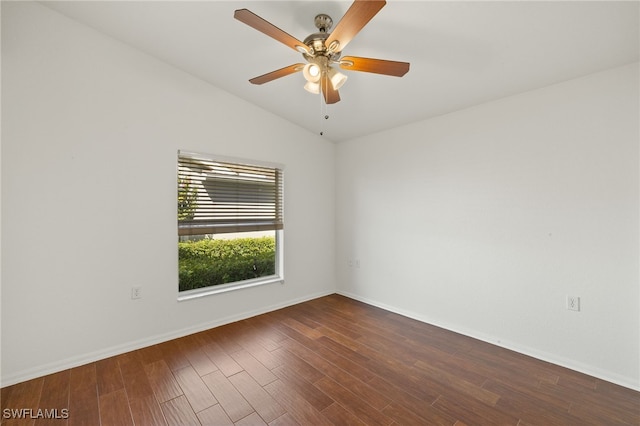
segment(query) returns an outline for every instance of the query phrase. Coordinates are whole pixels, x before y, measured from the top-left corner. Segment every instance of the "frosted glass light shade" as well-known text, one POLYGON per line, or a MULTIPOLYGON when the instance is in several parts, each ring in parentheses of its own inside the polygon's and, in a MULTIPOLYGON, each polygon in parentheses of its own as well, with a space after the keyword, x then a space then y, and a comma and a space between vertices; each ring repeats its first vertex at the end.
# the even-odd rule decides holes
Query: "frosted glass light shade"
POLYGON ((308 63, 303 69, 303 75, 305 79, 309 82, 316 83, 320 80, 321 75, 321 71, 319 66, 315 64, 311 63, 308 63))
POLYGON ((330 68, 328 72, 328 75, 334 89, 334 90, 338 90, 346 81, 348 77, 345 75, 335 70, 334 68, 330 68))
POLYGON ((320 83, 308 82, 304 85, 304 89, 311 93, 315 94, 319 94, 320 92, 320 83))

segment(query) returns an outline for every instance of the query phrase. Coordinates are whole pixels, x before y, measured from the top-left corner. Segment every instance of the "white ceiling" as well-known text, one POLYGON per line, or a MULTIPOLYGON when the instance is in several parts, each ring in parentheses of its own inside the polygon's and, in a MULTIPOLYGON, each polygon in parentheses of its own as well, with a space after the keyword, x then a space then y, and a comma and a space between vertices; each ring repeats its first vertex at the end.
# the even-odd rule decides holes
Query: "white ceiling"
POLYGON ((411 62, 410 72, 402 78, 358 72, 347 72, 349 79, 340 91, 342 101, 327 108, 328 120, 319 97, 303 90, 304 77, 299 73, 259 86, 249 84, 248 79, 304 60, 300 54, 233 18, 234 9, 247 8, 297 38, 302 39, 316 31, 312 20, 317 13, 328 13, 334 20, 334 27, 350 5, 351 1, 234 1, 109 1, 43 2, 47 6, 305 128, 314 133, 324 132, 325 137, 334 141, 342 141, 574 78, 639 60, 639 2, 577 1, 556 2, 408 1, 391 0, 348 45, 342 54, 411 62))

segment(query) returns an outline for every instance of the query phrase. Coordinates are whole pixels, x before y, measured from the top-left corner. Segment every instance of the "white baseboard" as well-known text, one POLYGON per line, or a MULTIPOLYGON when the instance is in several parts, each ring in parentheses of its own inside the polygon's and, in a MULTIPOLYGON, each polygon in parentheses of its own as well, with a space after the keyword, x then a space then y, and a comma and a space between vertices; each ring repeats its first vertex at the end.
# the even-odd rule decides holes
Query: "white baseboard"
POLYGON ((338 290, 336 293, 391 312, 454 332, 501 347, 547 362, 557 365, 613 383, 638 391, 640 391, 640 384, 627 377, 603 370, 546 352, 527 347, 511 342, 507 342, 500 338, 493 336, 486 335, 475 330, 465 329, 436 321, 421 314, 405 310, 392 306, 348 292, 338 290))
POLYGON ((189 327, 110 347, 43 365, 13 373, 2 377, 0 387, 4 387, 83 365, 128 352, 157 344, 213 328, 259 315, 335 293, 332 289, 332 291, 316 293, 299 298, 289 300, 276 304, 218 319, 214 321, 199 324, 189 327))

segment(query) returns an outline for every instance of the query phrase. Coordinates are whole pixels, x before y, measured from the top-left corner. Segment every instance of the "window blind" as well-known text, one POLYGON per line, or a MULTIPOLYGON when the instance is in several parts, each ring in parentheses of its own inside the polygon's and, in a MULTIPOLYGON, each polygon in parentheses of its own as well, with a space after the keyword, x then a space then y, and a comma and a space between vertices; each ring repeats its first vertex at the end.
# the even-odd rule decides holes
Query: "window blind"
POLYGON ((283 229, 283 174, 281 169, 219 160, 198 154, 179 152, 178 157, 178 230, 180 236, 238 232, 276 230, 283 229))

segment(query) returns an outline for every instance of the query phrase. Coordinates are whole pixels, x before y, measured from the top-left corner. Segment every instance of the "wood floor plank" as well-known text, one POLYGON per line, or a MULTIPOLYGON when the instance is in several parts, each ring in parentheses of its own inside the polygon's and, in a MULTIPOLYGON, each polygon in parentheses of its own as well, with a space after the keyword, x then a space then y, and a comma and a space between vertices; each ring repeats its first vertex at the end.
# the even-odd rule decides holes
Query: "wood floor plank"
POLYGON ((183 394, 182 388, 179 385, 170 369, 164 360, 160 360, 144 366, 144 369, 152 389, 157 399, 161 403, 173 399, 183 394))
POLYGON ((304 338, 304 336, 298 336, 298 338, 283 343, 283 347, 293 354, 305 361, 321 372, 325 375, 332 374, 337 375, 342 374, 341 371, 348 371, 350 374, 366 383, 376 375, 372 369, 354 362, 334 352, 315 341, 304 338))
POLYGON ((172 371, 178 370, 186 367, 190 365, 189 361, 186 356, 183 352, 179 343, 177 340, 172 340, 158 345, 163 355, 163 359, 168 366, 172 371))
POLYGON ((2 401, 3 410, 15 410, 28 409, 37 410, 44 385, 44 378, 38 378, 32 380, 26 381, 13 386, 10 390, 4 393, 6 400, 2 401))
POLYGON ((509 414, 482 403, 472 398, 461 395, 455 399, 448 397, 439 397, 431 406, 451 417, 468 424, 507 425, 518 425, 520 418, 516 415, 509 414))
POLYGON ((286 335, 283 334, 273 327, 274 322, 278 321, 272 316, 273 312, 268 313, 260 315, 251 318, 251 323, 254 327, 259 328, 261 336, 265 339, 267 339, 277 346, 277 347, 271 350, 277 349, 279 347, 279 343, 288 339, 286 335))
POLYGON ((431 364, 418 359, 414 365, 434 380, 456 392, 458 392, 479 400, 494 407, 500 398, 500 395, 469 382, 454 374, 439 369, 430 365, 431 364))
MULTIPOLYGON (((371 359, 363 354, 334 340, 326 335, 325 334, 315 340, 334 353, 339 355, 357 364, 365 364, 371 359)), ((359 347, 354 344, 349 346, 359 347)))
POLYGON ((569 371, 565 374, 561 374, 556 383, 562 384, 564 387, 576 389, 580 391, 587 390, 596 390, 598 380, 596 378, 571 371, 569 371))
POLYGON ((623 410, 612 409, 609 407, 595 406, 590 404, 578 403, 571 406, 568 412, 573 417, 578 419, 581 424, 587 425, 591 424, 598 425, 606 425, 610 426, 615 425, 640 425, 640 415, 623 410))
POLYGON ((305 328, 310 329, 315 329, 322 326, 321 322, 317 321, 309 314, 310 310, 308 306, 293 305, 286 308, 286 313, 288 318, 294 318, 297 323, 302 324, 305 328))
POLYGON ((204 382, 232 421, 237 421, 249 415, 254 409, 233 385, 224 375, 221 371, 217 371, 202 377, 204 382))
POLYGON ((208 339, 216 343, 228 354, 233 353, 237 351, 242 350, 242 346, 235 340, 235 333, 243 328, 236 323, 231 323, 211 330, 211 332, 207 334, 208 339))
POLYGON ((484 349, 473 349, 464 356, 473 360, 476 365, 481 365, 489 368, 490 374, 500 374, 506 379, 517 377, 521 383, 533 384, 534 385, 540 382, 557 383, 559 379, 557 374, 545 368, 543 362, 530 364, 534 359, 521 354, 516 354, 504 348, 494 347, 488 350, 483 346, 484 349))
POLYGON ((23 412, 17 413, 13 410, 16 410, 11 408, 7 415, 9 418, 3 420, 2 425, 11 426, 35 426, 35 419, 31 418, 27 411, 23 412))
POLYGON ((523 393, 517 390, 513 387, 497 382, 491 381, 484 387, 502 395, 496 406, 499 410, 517 417, 530 424, 538 424, 542 425, 553 424, 577 424, 581 423, 579 418, 571 414, 565 409, 535 396, 523 393))
POLYGON ((174 372, 177 381, 192 407, 194 412, 197 413, 218 403, 216 399, 205 384, 201 378, 193 368, 194 367, 189 366, 174 372))
POLYGON ((439 413, 434 410, 428 415, 428 420, 422 417, 415 412, 404 407, 396 403, 391 403, 381 411, 387 416, 395 421, 394 422, 400 425, 417 425, 426 424, 436 426, 450 426, 456 423, 455 421, 448 417, 439 413))
POLYGON ((303 426, 305 425, 300 425, 293 417, 293 416, 288 413, 286 413, 269 423, 269 426, 303 426))
POLYGON ((380 410, 386 406, 391 402, 391 399, 377 389, 353 376, 347 372, 342 372, 333 370, 325 373, 327 378, 328 377, 332 379, 343 387, 347 389, 375 409, 380 410))
POLYGON ((98 390, 99 395, 103 395, 124 389, 124 385, 121 374, 117 358, 114 357, 105 359, 96 362, 96 371, 98 390))
MULTIPOLYGON (((333 400, 308 381, 289 368, 283 366, 274 370, 274 372, 281 382, 285 384, 289 389, 293 390, 319 411, 323 410, 334 402, 333 400)), ((316 379, 317 380, 325 376, 321 376, 316 379)))
POLYGON ((154 395, 143 398, 138 398, 134 400, 131 400, 129 404, 133 420, 135 425, 156 426, 163 426, 167 424, 160 406, 154 395))
POLYGON ((160 345, 154 345, 138 350, 139 357, 144 366, 145 365, 150 364, 158 361, 163 360, 163 354, 160 345))
POLYGON ((101 394, 99 398, 100 416, 100 426, 124 426, 133 425, 133 422, 125 389, 120 389, 106 394, 101 394))
POLYGON ((579 404, 586 405, 593 409, 602 408, 602 411, 611 412, 617 418, 622 418, 630 424, 640 424, 640 395, 629 392, 629 389, 623 387, 615 384, 599 380, 595 390, 586 392, 574 393, 571 398, 575 401, 574 405, 579 404))
MULTIPOLYGON (((280 347, 279 342, 282 341, 282 337, 272 334, 269 328, 263 326, 256 320, 256 316, 246 321, 246 325, 254 330, 254 337, 255 341, 259 344, 265 349, 270 352, 274 351, 280 347)), ((244 348, 249 349, 248 346, 244 348)))
POLYGON ((280 348, 280 344, 277 347, 271 346, 268 342, 264 344, 274 348, 271 350, 266 349, 258 335, 251 340, 242 340, 241 343, 244 349, 269 370, 278 367, 282 364, 281 360, 272 352, 280 348))
MULTIPOLYGON (((354 338, 349 337, 333 328, 335 326, 331 326, 321 325, 317 330, 322 334, 324 338, 328 338, 353 351, 357 352, 361 345, 356 342, 354 338)), ((357 335, 356 339, 361 336, 357 335)))
POLYGON ((414 367, 406 365, 394 359, 390 359, 385 363, 379 361, 370 367, 376 371, 377 375, 371 380, 367 382, 375 387, 380 388, 376 383, 387 383, 417 398, 421 399, 430 403, 436 400, 440 395, 438 391, 432 386, 433 382, 421 378, 421 372, 414 367))
POLYGON ((241 366, 226 352, 215 342, 211 342, 202 348, 206 354, 224 374, 228 377, 237 373, 243 370, 241 366))
POLYGON ((69 413, 68 426, 92 425, 99 424, 100 419, 99 412, 99 408, 96 367, 95 363, 94 363, 70 369, 69 372, 70 390, 69 399, 69 413))
POLYGON ((97 392, 97 377, 96 364, 94 363, 89 364, 73 368, 69 370, 70 394, 70 400, 72 401, 81 399, 85 397, 93 399, 96 398, 97 392))
POLYGON ((307 309, 307 315, 312 318, 321 325, 318 328, 322 333, 326 335, 324 329, 329 329, 339 334, 344 336, 350 340, 357 340, 361 335, 356 331, 350 328, 348 323, 347 324, 339 318, 332 316, 330 312, 317 308, 307 309))
POLYGON ((204 410, 197 414, 198 419, 203 426, 226 426, 228 425, 233 426, 233 422, 225 412, 219 403, 204 410))
POLYGON ((253 412, 253 413, 237 422, 235 422, 235 426, 267 426, 267 423, 255 412, 253 412))
POLYGON ((161 404, 161 408, 165 417, 168 426, 200 426, 200 422, 193 410, 187 399, 184 395, 182 395, 171 400, 165 402, 161 404))
POLYGON ((64 370, 64 371, 45 376, 41 393, 41 397, 39 401, 39 406, 53 408, 68 408, 70 385, 70 370, 64 370))
POLYGON ((181 338, 178 342, 181 349, 189 361, 191 365, 200 376, 202 376, 218 370, 218 368, 214 362, 209 358, 199 344, 197 337, 192 337, 188 336, 185 338, 181 338))
POLYGON ((2 424, 9 426, 33 426, 35 421, 30 414, 30 410, 37 411, 42 390, 44 383, 44 378, 38 378, 15 385, 9 392, 4 393, 7 400, 2 402, 3 410, 2 424), (4 418, 5 410, 9 410, 7 419, 4 418))
POLYGON ((60 426, 68 424, 68 415, 70 388, 70 374, 69 369, 61 372, 52 374, 44 377, 44 381, 40 399, 38 403, 38 407, 45 410, 49 410, 49 415, 35 420, 35 426, 56 425, 60 426))
POLYGON ((137 352, 132 352, 117 358, 119 365, 123 383, 126 390, 128 399, 131 401, 138 399, 144 399, 154 394, 143 365, 139 357, 137 352))
POLYGON ((280 358, 276 356, 273 352, 263 348, 254 347, 249 349, 248 348, 248 352, 267 368, 270 370, 282 366, 282 362, 280 358))
MULTIPOLYGON (((339 404, 334 402, 326 408, 322 410, 322 414, 330 420, 334 425, 357 426, 366 426, 366 423, 361 420, 355 415, 348 411, 343 407, 339 404)), ((417 425, 421 423, 415 423, 417 425)))
POLYGON ((274 420, 285 413, 286 411, 275 399, 246 372, 243 371, 228 378, 236 388, 253 407, 263 420, 267 423, 274 420))
MULTIPOLYGON (((417 362, 427 362, 431 367, 436 368, 444 372, 457 377, 465 381, 473 384, 477 386, 481 386, 487 381, 488 377, 473 370, 473 368, 465 369, 451 363, 452 356, 449 356, 438 349, 433 348, 429 350, 429 354, 417 362)), ((471 358, 468 362, 472 363, 471 358)), ((416 364, 419 368, 419 364, 416 364)))
POLYGON ((348 390, 330 378, 326 377, 314 383, 317 387, 360 419, 370 425, 381 425, 383 426, 391 424, 393 420, 375 409, 364 400, 360 399, 348 390))
POLYGON ((387 313, 384 317, 384 323, 389 325, 389 330, 393 333, 431 348, 436 349, 450 354, 469 351, 475 344, 466 337, 443 329, 432 325, 422 323, 422 322, 393 313, 387 313))
POLYGON ((247 351, 243 349, 232 354, 231 355, 234 360, 262 386, 264 386, 276 380, 276 378, 274 374, 247 351))
POLYGON ((362 326, 361 336, 356 340, 364 345, 374 349, 377 353, 384 353, 398 361, 409 365, 414 363, 421 358, 421 354, 417 354, 412 351, 408 341, 404 339, 391 338, 373 333, 369 332, 365 332, 362 326))
POLYGON ((537 386, 540 382, 539 378, 534 377, 527 373, 523 374, 523 370, 516 370, 508 368, 502 368, 500 361, 500 357, 495 357, 490 361, 486 360, 481 357, 476 357, 477 353, 472 351, 464 354, 455 354, 448 358, 446 362, 451 366, 465 372, 473 372, 482 376, 519 385, 528 388, 537 386))
POLYGON ((8 407, 6 407, 6 402, 10 394, 14 391, 15 387, 15 384, 14 386, 10 386, 4 387, 0 389, 0 410, 4 411, 3 410, 8 407))
POLYGON ((314 339, 318 338, 322 336, 321 332, 304 324, 298 319, 287 317, 282 319, 282 324, 298 332, 306 337, 310 339, 314 339))
POLYGON ((96 409, 88 408, 74 410, 69 412, 68 425, 73 426, 98 425, 100 421, 98 405, 96 403, 96 409))
MULTIPOLYGON (((398 386, 387 381, 381 378, 376 378, 369 383, 376 388, 381 389, 385 389, 389 394, 393 395, 393 405, 398 405, 408 410, 418 416, 422 418, 425 424, 451 424, 455 422, 455 418, 447 415, 441 411, 434 409, 430 403, 436 400, 432 398, 430 393, 425 394, 426 398, 421 398, 419 392, 417 396, 407 391, 402 385, 398 386)), ((407 378, 406 383, 412 384, 407 378)))
POLYGON ((281 381, 277 380, 268 384, 265 388, 270 395, 282 405, 291 416, 299 423, 303 425, 332 426, 332 422, 328 419, 317 409, 304 398, 294 389, 291 388, 281 381))
MULTIPOLYGON (((272 353, 280 359, 284 370, 290 371, 297 376, 311 383, 315 382, 324 376, 324 374, 314 367, 291 352, 282 347, 272 353)), ((277 367, 274 371, 279 370, 277 367)))

